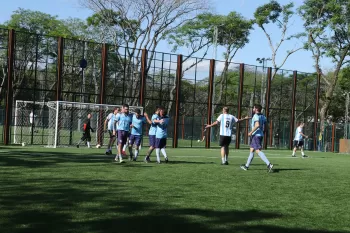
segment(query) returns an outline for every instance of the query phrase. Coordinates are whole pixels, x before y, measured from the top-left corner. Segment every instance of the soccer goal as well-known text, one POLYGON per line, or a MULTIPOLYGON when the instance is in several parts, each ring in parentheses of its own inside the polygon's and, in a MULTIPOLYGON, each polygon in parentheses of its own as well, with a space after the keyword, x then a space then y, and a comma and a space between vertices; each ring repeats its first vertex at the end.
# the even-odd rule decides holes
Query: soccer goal
POLYGON ((14 126, 14 133, 13 142, 16 144, 23 143, 38 144, 42 144, 42 139, 41 135, 48 126, 48 110, 45 102, 27 101, 21 100, 17 100, 15 105, 14 126))
MULTIPOLYGON (((114 108, 118 107, 122 108, 122 105, 92 104, 94 103, 67 102, 63 101, 51 101, 46 103, 49 109, 49 129, 48 146, 54 148, 62 146, 71 146, 76 144, 82 136, 83 128, 83 123, 89 113, 93 114, 91 120, 91 126, 94 130, 94 133, 91 133, 92 137, 91 145, 101 144, 102 145, 109 140, 109 134, 104 132, 104 122, 109 113, 113 112, 114 108)), ((136 106, 129 106, 129 111, 132 113, 138 107, 143 114, 143 108, 136 106)))

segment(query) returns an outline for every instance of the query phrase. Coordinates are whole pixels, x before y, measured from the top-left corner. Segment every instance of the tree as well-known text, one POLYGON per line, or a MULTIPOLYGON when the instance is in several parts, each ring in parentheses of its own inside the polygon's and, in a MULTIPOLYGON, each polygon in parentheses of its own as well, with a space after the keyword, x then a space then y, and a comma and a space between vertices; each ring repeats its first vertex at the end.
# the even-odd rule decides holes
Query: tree
MULTIPOLYGON (((279 69, 282 68, 285 63, 289 57, 291 55, 299 50, 303 49, 305 47, 303 45, 292 49, 292 50, 287 51, 287 53, 280 64, 277 64, 276 57, 283 42, 288 41, 294 39, 300 39, 305 33, 300 33, 288 35, 289 24, 291 19, 295 14, 293 10, 294 5, 295 4, 291 3, 284 5, 279 4, 276 0, 271 0, 270 2, 261 6, 257 8, 254 14, 255 22, 258 26, 264 33, 268 41, 271 51, 271 57, 272 65, 274 69, 272 75, 272 80, 274 79, 279 69), (279 28, 281 32, 281 36, 278 42, 275 45, 271 37, 271 33, 269 33, 266 27, 269 24, 275 24, 279 28)), ((262 98, 261 102, 263 107, 265 107, 265 98, 262 98)), ((266 89, 263 89, 262 96, 265 96, 266 92, 266 89)))
MULTIPOLYGON (((308 34, 309 39, 306 45, 308 49, 312 52, 315 63, 315 67, 318 74, 321 75, 323 81, 327 87, 320 112, 321 129, 323 129, 328 110, 333 99, 334 92, 338 81, 340 70, 345 64, 350 61, 346 58, 349 56, 350 46, 350 33, 349 35, 350 20, 349 16, 350 12, 350 3, 346 0, 306 0, 303 6, 299 7, 299 13, 305 22, 304 26, 308 34), (335 65, 334 71, 332 72, 331 77, 327 78, 325 73, 321 70, 320 61, 325 57, 331 58, 335 65)), ((316 122, 319 119, 315 119, 316 122)))
MULTIPOLYGON (((37 11, 25 10, 20 8, 11 15, 11 19, 2 25, 8 28, 17 30, 16 37, 16 60, 14 69, 13 84, 14 93, 13 91, 14 100, 18 95, 22 95, 22 99, 36 99, 36 96, 29 96, 27 91, 20 93, 21 88, 33 88, 35 84, 33 78, 37 70, 51 69, 53 66, 46 61, 51 60, 56 60, 57 56, 57 52, 53 49, 57 40, 52 36, 67 36, 71 35, 69 31, 60 20, 57 19, 57 16, 53 16, 37 11), (45 68, 38 64, 46 64, 45 68)), ((3 85, 7 77, 7 71, 4 67, 7 63, 1 63, 3 72, 1 72, 0 80, 3 85)), ((55 87, 55 78, 49 75, 44 80, 52 81, 50 87, 45 87, 51 90, 55 87)), ((37 81, 44 79, 42 72, 38 72, 37 81)), ((49 93, 49 91, 39 98, 44 99, 49 93)))
MULTIPOLYGON (((206 0, 188 0, 184 1, 172 0, 156 0, 152 1, 148 0, 122 1, 118 0, 88 0, 81 3, 95 12, 94 16, 89 19, 90 23, 104 25, 110 30, 110 35, 115 35, 113 43, 117 46, 125 46, 126 57, 123 59, 128 62, 125 66, 127 70, 127 75, 128 79, 135 80, 131 89, 131 93, 128 94, 132 100, 131 104, 135 104, 136 98, 132 98, 138 95, 139 78, 141 49, 145 48, 149 51, 147 71, 150 69, 154 55, 155 50, 161 41, 166 39, 167 35, 178 28, 186 22, 192 20, 197 14, 207 10, 206 0)), ((121 61, 125 54, 118 54, 121 61)))

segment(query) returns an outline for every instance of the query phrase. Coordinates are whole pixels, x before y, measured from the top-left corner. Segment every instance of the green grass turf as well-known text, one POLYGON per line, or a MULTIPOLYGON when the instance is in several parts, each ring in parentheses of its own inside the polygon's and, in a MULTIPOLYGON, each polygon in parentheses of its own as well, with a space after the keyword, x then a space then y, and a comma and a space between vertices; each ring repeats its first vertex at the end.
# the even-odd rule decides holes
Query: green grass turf
MULTIPOLYGON (((259 158, 255 158, 249 171, 243 171, 238 166, 245 162, 248 154, 246 150, 231 150, 230 166, 220 166, 219 149, 167 149, 170 162, 158 165, 154 163, 156 157, 152 156, 152 163, 128 162, 121 164, 113 162, 113 156, 103 156, 104 149, 70 148, 53 149, 29 147, 0 147, 0 232, 86 232, 206 232, 247 232, 256 233, 279 232, 306 233, 329 232, 350 232, 349 194, 350 190, 349 155, 309 152, 310 159, 290 158, 290 151, 266 151, 267 156, 275 165, 273 173, 267 173, 266 167, 259 158)), ((140 156, 141 161, 144 156, 144 148, 140 156)))

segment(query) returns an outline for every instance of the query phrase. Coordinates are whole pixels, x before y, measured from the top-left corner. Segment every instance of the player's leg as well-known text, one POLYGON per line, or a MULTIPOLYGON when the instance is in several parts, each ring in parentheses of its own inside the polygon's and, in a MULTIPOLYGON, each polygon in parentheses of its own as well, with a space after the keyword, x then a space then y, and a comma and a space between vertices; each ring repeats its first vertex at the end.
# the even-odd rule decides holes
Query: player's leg
POLYGON ((304 158, 309 157, 305 155, 304 150, 304 141, 303 140, 299 142, 299 144, 301 152, 302 158, 304 158))
POLYGON ((91 148, 91 136, 90 132, 88 132, 86 138, 86 140, 88 148, 91 148))
POLYGON ((257 140, 258 148, 255 149, 257 150, 255 150, 259 156, 265 163, 267 166, 268 172, 270 172, 272 170, 273 166, 267 158, 265 154, 263 153, 261 149, 262 149, 262 141, 263 137, 257 137, 257 140))
POLYGON ((257 140, 255 136, 252 136, 250 142, 250 150, 248 158, 246 164, 241 165, 240 167, 244 170, 248 170, 250 165, 252 162, 254 158, 254 153, 257 147, 258 149, 259 147, 257 140))
POLYGON ((143 138, 139 135, 135 136, 134 149, 135 147, 134 155, 134 159, 132 160, 136 161, 139 153, 139 149, 141 144, 141 139, 143 138))
POLYGON ((118 136, 118 140, 117 153, 115 158, 115 162, 116 161, 120 160, 118 161, 121 163, 123 162, 122 155, 122 148, 124 144, 123 145, 123 141, 124 131, 120 130, 117 131, 118 136))
POLYGON ((299 142, 296 140, 293 141, 293 145, 294 149, 293 147, 292 157, 296 157, 296 155, 295 154, 298 147, 299 142))
POLYGON ((225 137, 224 149, 225 151, 225 164, 228 165, 228 160, 229 150, 229 146, 231 142, 231 137, 227 137, 229 136, 225 137))
POLYGON ((133 154, 132 149, 135 142, 135 135, 130 135, 129 138, 128 148, 129 152, 129 157, 130 155, 129 160, 132 161, 133 159, 133 154))
POLYGON ((112 149, 115 139, 115 135, 113 135, 113 131, 112 130, 108 130, 109 135, 110 139, 109 137, 109 141, 106 151, 106 155, 111 154, 112 154, 112 149))
POLYGON ((220 135, 219 145, 221 148, 220 153, 222 161, 221 164, 224 165, 225 165, 225 151, 226 153, 225 148, 225 140, 224 142, 225 137, 220 135))
POLYGON ((145 158, 145 162, 150 162, 150 157, 152 153, 155 148, 156 142, 156 136, 154 135, 149 135, 149 143, 150 145, 149 149, 145 158))
POLYGON ((168 158, 165 150, 166 146, 166 142, 167 140, 166 138, 162 138, 160 142, 160 150, 163 155, 165 159, 165 163, 168 163, 168 158))
POLYGON ((78 145, 76 145, 78 149, 80 145, 83 141, 87 140, 86 139, 86 133, 84 132, 80 140, 77 144, 78 145))
POLYGON ((160 138, 156 138, 155 146, 156 150, 156 153, 157 163, 160 164, 160 152, 161 140, 160 138))
POLYGON ((128 132, 126 132, 126 141, 122 148, 122 155, 126 155, 126 148, 128 147, 128 143, 130 138, 130 133, 128 132))

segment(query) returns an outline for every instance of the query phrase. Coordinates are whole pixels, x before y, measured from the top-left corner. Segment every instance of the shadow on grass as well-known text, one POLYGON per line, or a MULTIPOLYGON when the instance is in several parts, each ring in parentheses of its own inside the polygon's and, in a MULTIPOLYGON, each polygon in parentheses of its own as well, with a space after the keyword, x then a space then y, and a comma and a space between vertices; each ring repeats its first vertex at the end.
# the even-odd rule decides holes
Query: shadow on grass
POLYGON ((215 164, 215 162, 203 162, 187 161, 175 160, 173 161, 169 161, 169 164, 215 164))
MULTIPOLYGON (((324 233, 329 231, 315 230, 309 230, 270 225, 263 225, 260 221, 289 218, 278 213, 266 211, 248 210, 243 211, 234 209, 223 211, 199 208, 185 208, 147 200, 141 202, 133 201, 133 190, 124 182, 93 179, 87 180, 55 178, 57 179, 44 178, 40 179, 28 179, 24 182, 15 184, 0 194, 0 204, 2 208, 0 212, 2 233, 33 232, 50 232, 54 233, 71 232, 115 232, 122 233, 137 232, 150 233, 161 232, 172 233, 197 232, 206 233, 233 232, 264 233, 279 232, 302 233, 324 233)), ((142 190, 146 188, 138 186, 137 190, 142 190)), ((0 181, 3 186, 7 181, 0 181)), ((343 233, 338 231, 332 233, 343 233)))
POLYGON ((305 169, 295 169, 297 168, 293 169, 295 168, 287 169, 282 168, 280 169, 281 168, 276 168, 275 170, 275 167, 272 171, 272 173, 276 173, 288 171, 298 171, 307 170, 305 169))

